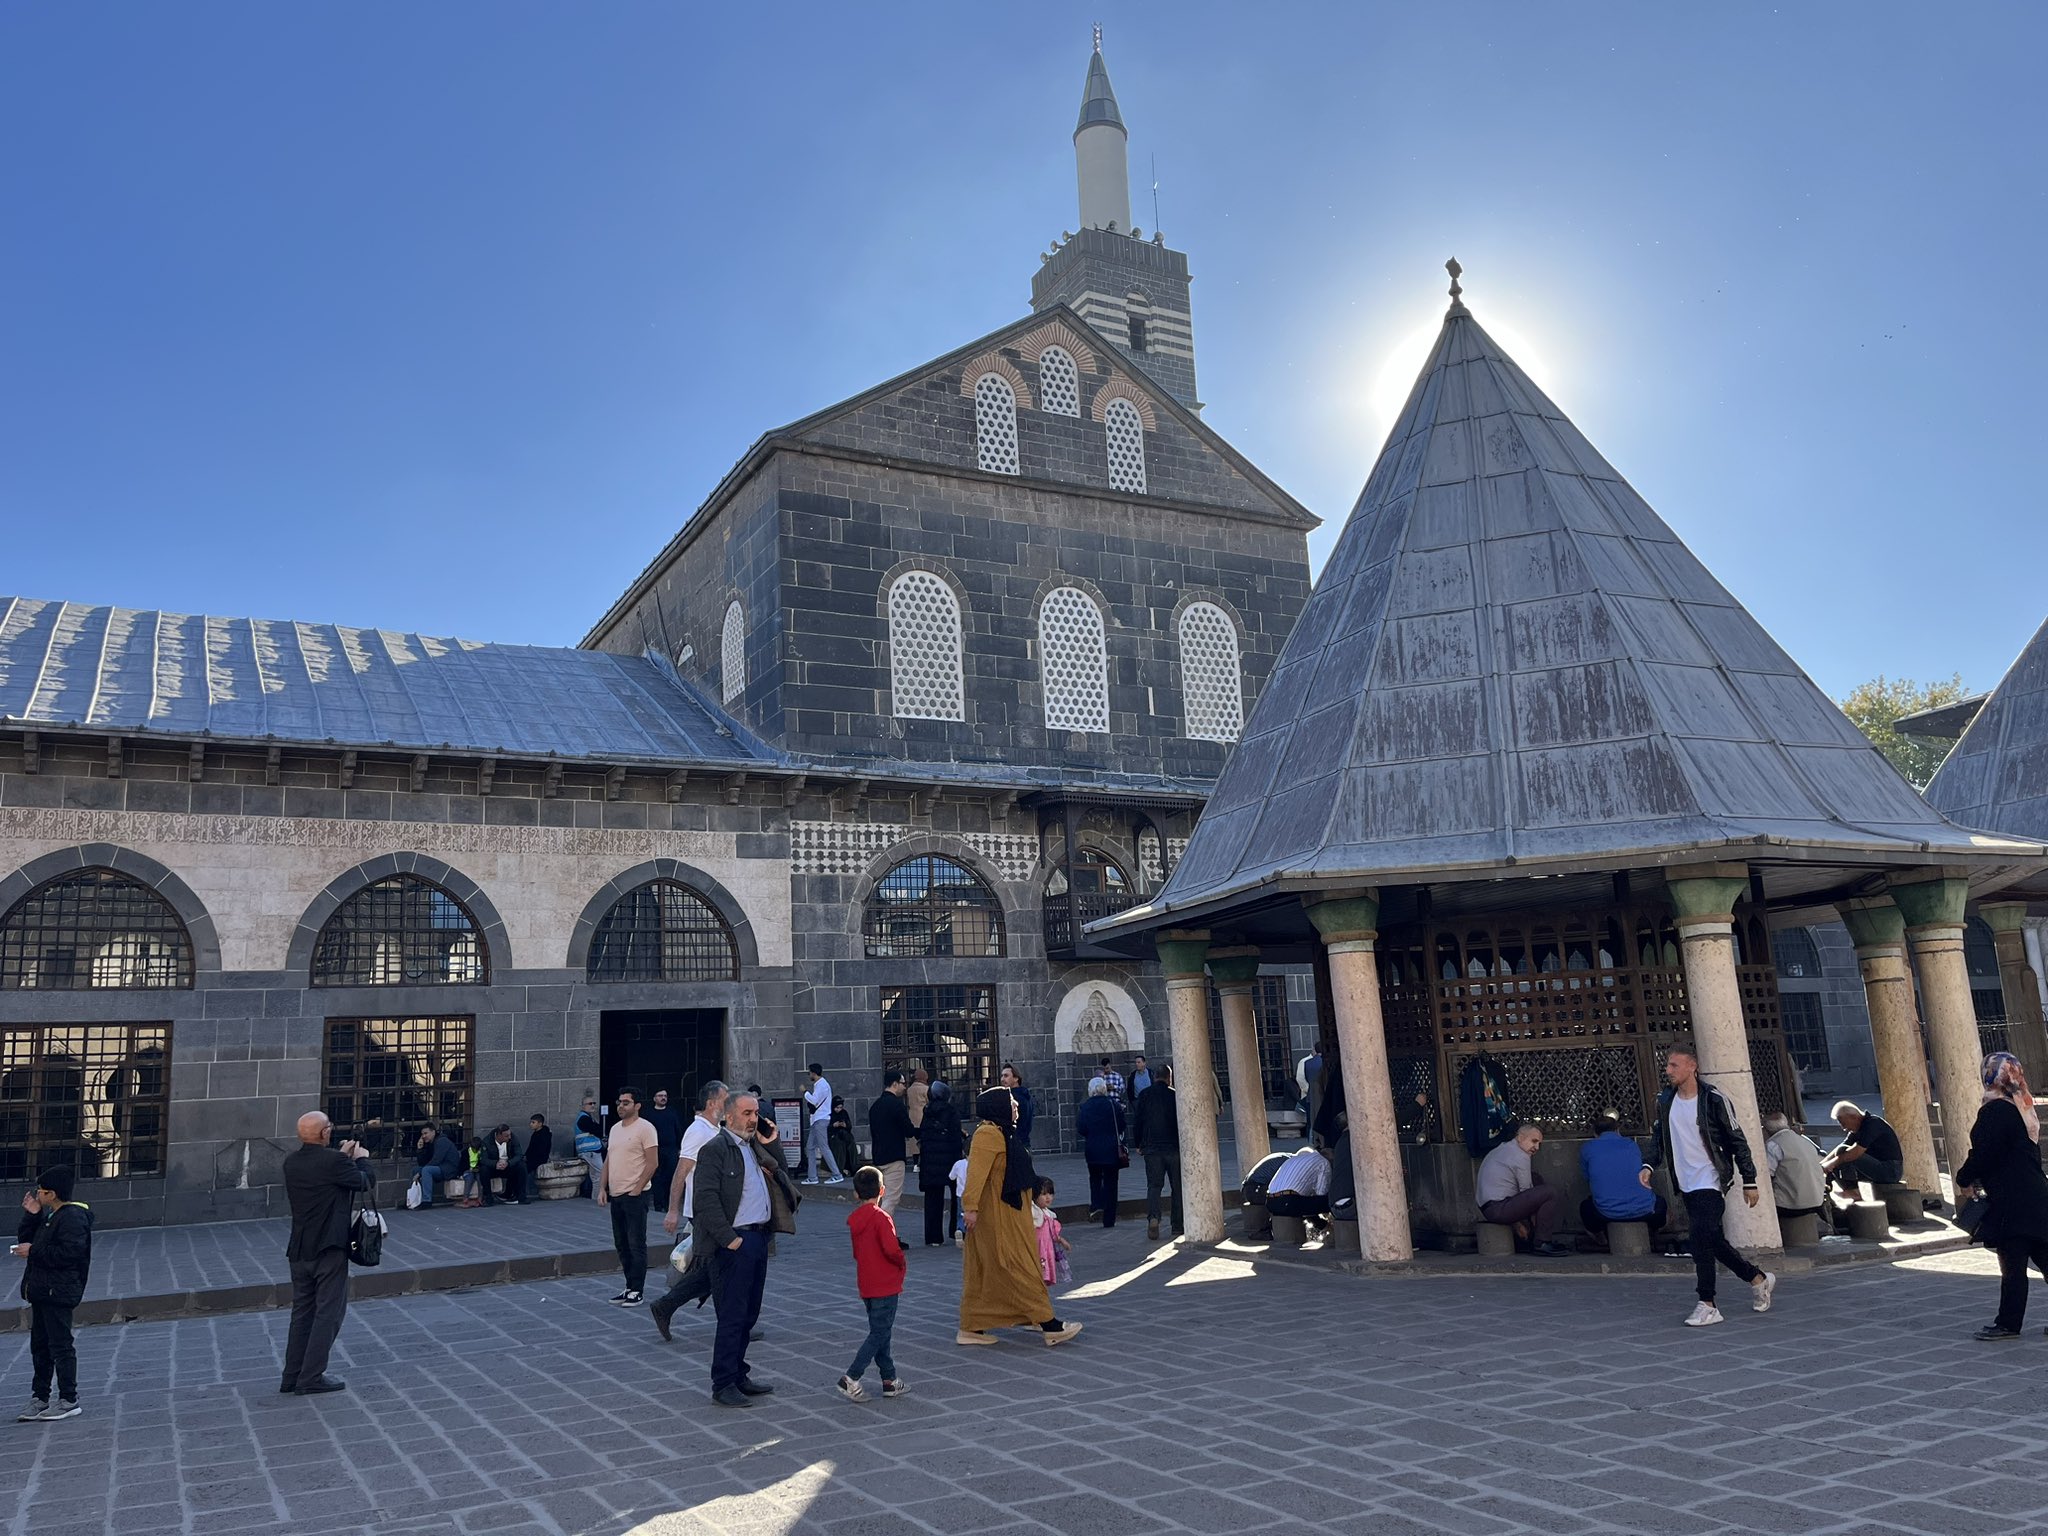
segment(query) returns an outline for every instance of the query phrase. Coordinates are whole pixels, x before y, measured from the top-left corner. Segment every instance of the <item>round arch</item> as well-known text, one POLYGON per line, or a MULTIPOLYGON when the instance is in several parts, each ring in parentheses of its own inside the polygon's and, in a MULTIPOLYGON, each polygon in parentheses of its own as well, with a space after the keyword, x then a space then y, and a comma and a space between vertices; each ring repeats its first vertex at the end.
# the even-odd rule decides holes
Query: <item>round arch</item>
POLYGON ((630 892, 656 879, 666 879, 688 886, 712 906, 731 931, 738 954, 742 979, 759 965, 757 940, 745 909, 719 881, 704 871, 674 858, 656 858, 621 872, 595 893, 580 914, 572 931, 566 962, 569 969, 580 974, 587 970, 590 948, 599 924, 617 902, 630 892))
POLYGON ((488 956, 488 976, 494 981, 513 968, 513 957, 505 923, 480 887, 460 871, 427 855, 407 852, 384 855, 359 865, 335 878, 315 897, 301 917, 289 943, 285 967, 288 972, 310 975, 315 946, 323 928, 344 901, 375 882, 400 875, 412 875, 441 887, 468 911, 485 943, 488 956))
POLYGON ((163 898, 184 925, 192 947, 195 974, 221 970, 219 943, 213 920, 203 903, 184 881, 165 866, 141 854, 113 844, 89 844, 59 850, 26 863, 0 881, 0 917, 10 912, 33 891, 50 880, 89 869, 107 869, 137 880, 163 898))

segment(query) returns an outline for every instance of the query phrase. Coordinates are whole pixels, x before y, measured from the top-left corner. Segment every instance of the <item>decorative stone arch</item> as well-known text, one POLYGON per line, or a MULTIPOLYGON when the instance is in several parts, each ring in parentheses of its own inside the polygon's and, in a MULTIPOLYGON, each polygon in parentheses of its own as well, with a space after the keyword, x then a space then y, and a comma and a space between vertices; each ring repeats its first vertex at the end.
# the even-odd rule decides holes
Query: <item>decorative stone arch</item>
POLYGON ((1145 430, 1149 432, 1158 430, 1157 414, 1148 394, 1121 373, 1114 373, 1095 392, 1089 407, 1090 417, 1098 423, 1106 423, 1108 406, 1115 400, 1124 400, 1135 410, 1145 430))
POLYGON ((195 973, 221 970, 219 942, 214 923, 203 903, 184 881, 165 866, 137 852, 111 844, 89 844, 63 849, 36 858, 0 880, 0 919, 4 917, 37 888, 54 879, 92 869, 105 869, 133 878, 159 895, 183 924, 191 945, 195 973))
POLYGON ((466 909, 486 947, 488 962, 486 986, 513 969, 513 955, 504 922, 481 888, 465 874, 430 856, 409 851, 383 855, 359 865, 334 879, 311 901, 293 933, 288 947, 285 970, 309 977, 319 934, 344 901, 373 883, 397 875, 412 875, 437 885, 466 909))
MULTIPOLYGON (((1136 848, 1134 842, 1128 846, 1097 830, 1082 828, 1077 831, 1075 847, 1094 850, 1114 862, 1132 883, 1134 891, 1142 888, 1142 877, 1136 866, 1136 848)), ((1035 896, 1042 899, 1046 884, 1061 865, 1047 853, 1049 836, 1041 839, 1039 853, 1032 878, 1035 896)), ((1063 831, 1060 845, 1064 848, 1063 831)))
POLYGON ((1035 394, 1019 369, 1007 358, 996 351, 982 355, 964 365, 959 393, 970 402, 975 398, 976 385, 982 376, 992 373, 1002 378, 1013 390, 1018 410, 1035 409, 1035 394))
POLYGON ((877 589, 877 615, 882 625, 878 653, 881 669, 889 679, 890 715, 896 720, 911 719, 964 721, 966 714, 966 658, 970 609, 967 591, 954 572, 935 561, 916 558, 901 560, 884 572, 877 589), (903 658, 903 668, 898 668, 896 616, 892 606, 899 581, 913 573, 935 578, 952 596, 957 624, 949 678, 931 647, 912 647, 912 654, 903 658), (905 713, 899 691, 906 672, 921 673, 925 683, 924 702, 935 707, 905 713), (949 694, 942 708, 936 706, 934 692, 949 694))
POLYGON ((1236 629, 1242 643, 1250 632, 1242 612, 1219 590, 1210 587, 1190 586, 1184 588, 1172 611, 1170 619, 1170 633, 1177 637, 1181 618, 1188 608, 1198 603, 1204 603, 1219 608, 1229 617, 1236 629))
POLYGON ((857 881, 849 904, 856 930, 860 927, 867 902, 888 872, 909 859, 926 855, 941 855, 965 867, 992 890, 1002 904, 1005 924, 1013 922, 1018 910, 1036 906, 1035 897, 1027 901, 1019 898, 1029 894, 1029 888, 1004 878, 1000 870, 964 840, 947 834, 906 829, 906 836, 874 855, 857 881))
POLYGON ((567 954, 566 967, 581 976, 588 970, 589 951, 597 928, 616 903, 631 892, 655 880, 671 880, 690 888, 714 909, 732 933, 743 981, 759 967, 758 943, 745 908, 713 875, 681 861, 664 857, 638 864, 616 875, 593 895, 574 924, 567 954))
POLYGON ((1084 374, 1094 374, 1100 366, 1098 355, 1078 333, 1062 321, 1054 321, 1034 329, 1017 343, 1018 351, 1035 362, 1047 347, 1059 346, 1071 355, 1084 374))

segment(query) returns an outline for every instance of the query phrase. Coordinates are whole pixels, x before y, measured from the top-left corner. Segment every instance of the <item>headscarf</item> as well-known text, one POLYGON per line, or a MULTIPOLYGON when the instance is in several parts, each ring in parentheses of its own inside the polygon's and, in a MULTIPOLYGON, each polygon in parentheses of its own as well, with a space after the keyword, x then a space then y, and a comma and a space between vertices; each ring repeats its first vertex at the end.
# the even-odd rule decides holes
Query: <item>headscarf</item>
POLYGON ((1005 1203, 1016 1209, 1023 1210, 1027 1195, 1035 1191, 1036 1175, 1029 1151, 1016 1132, 1016 1102, 1010 1090, 1001 1086, 983 1090, 976 1102, 976 1114, 981 1121, 1002 1131, 1006 1145, 1006 1164, 1001 1197, 1005 1203))
POLYGON ((1988 1103, 1999 1100, 2010 1102, 2019 1110, 2030 1137, 2037 1144, 2040 1139, 2040 1125, 2034 1098, 2029 1088, 2022 1065, 2011 1052, 1997 1051, 1986 1056, 1982 1068, 1983 1102, 1988 1103))
POLYGON ((944 1079, 934 1079, 930 1086, 930 1102, 944 1104, 949 1101, 951 1094, 949 1086, 944 1079))

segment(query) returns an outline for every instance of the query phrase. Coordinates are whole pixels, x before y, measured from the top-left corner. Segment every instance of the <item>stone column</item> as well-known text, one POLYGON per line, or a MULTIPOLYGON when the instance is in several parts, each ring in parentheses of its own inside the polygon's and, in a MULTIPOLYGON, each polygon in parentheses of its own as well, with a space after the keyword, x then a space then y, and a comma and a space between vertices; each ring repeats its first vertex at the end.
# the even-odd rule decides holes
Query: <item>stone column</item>
POLYGON ((1898 1134, 1904 1155, 1906 1181, 1928 1196, 1939 1198, 1942 1189, 1929 1117, 1924 1044, 1905 949, 1905 918, 1888 896, 1844 903, 1837 909, 1854 943, 1865 990, 1880 1088, 1886 1117, 1898 1134))
POLYGON ((1682 866, 1667 873, 1667 884, 1676 913, 1686 982, 1688 1011, 1702 1075, 1732 1100, 1739 1132, 1749 1142, 1761 1198, 1753 1209, 1739 1192, 1729 1197, 1725 1226, 1731 1241, 1739 1247, 1755 1251, 1779 1250, 1783 1246, 1763 1150, 1764 1144, 1735 959, 1732 907, 1749 885, 1745 865, 1682 866))
POLYGON ((1238 1174, 1240 1178, 1270 1152, 1260 1051, 1258 1046, 1253 990, 1260 963, 1260 951, 1253 947, 1210 950, 1208 965, 1220 998, 1238 1174))
POLYGON ((1933 869, 1891 878, 1891 895, 1904 916, 1907 937, 1918 965, 1938 1102, 1942 1108, 1943 1146, 1951 1175, 1968 1156, 1970 1133, 1981 1098, 1982 1052, 1963 949, 1963 927, 1968 894, 1967 880, 1933 869))
POLYGON ((1215 1244, 1224 1238, 1221 1167, 1217 1130, 1218 1109, 1208 1027, 1208 981, 1205 971, 1209 934, 1206 930, 1163 930, 1154 942, 1167 980, 1171 1049, 1180 1143, 1185 1238, 1192 1243, 1215 1244))
POLYGON ((1977 911, 1993 935, 1997 953, 2011 1050, 2024 1067, 2030 1087, 2037 1083, 2048 1085, 2048 1031, 2045 1027, 2039 982, 2029 962, 2025 933, 2026 903, 2018 900, 1981 903, 1977 911))
POLYGON ((1327 949, 1363 1257, 1382 1263, 1413 1258, 1407 1196, 1394 1110, 1375 951, 1378 898, 1373 891, 1347 893, 1304 904, 1327 949))

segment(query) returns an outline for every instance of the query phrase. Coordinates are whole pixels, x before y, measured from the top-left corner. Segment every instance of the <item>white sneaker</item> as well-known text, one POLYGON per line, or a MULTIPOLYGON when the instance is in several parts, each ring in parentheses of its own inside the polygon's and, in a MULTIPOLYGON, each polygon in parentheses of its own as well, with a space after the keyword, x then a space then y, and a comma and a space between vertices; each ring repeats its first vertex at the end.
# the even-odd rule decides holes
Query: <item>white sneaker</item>
POLYGON ((1699 1302, 1685 1321, 1685 1327, 1704 1327, 1722 1323, 1724 1318, 1718 1307, 1711 1303, 1699 1302))
POLYGON ((1753 1311, 1760 1313, 1768 1312, 1771 1308, 1773 1295, 1777 1282, 1775 1275, 1765 1272, 1757 1281, 1752 1282, 1753 1300, 1753 1311))
POLYGON ((860 1383, 843 1374, 837 1381, 835 1388, 839 1395, 852 1402, 863 1402, 868 1400, 868 1395, 860 1383))
POLYGON ((799 1181, 802 1186, 814 1186, 818 1184, 819 1180, 815 1178, 806 1178, 799 1181))

